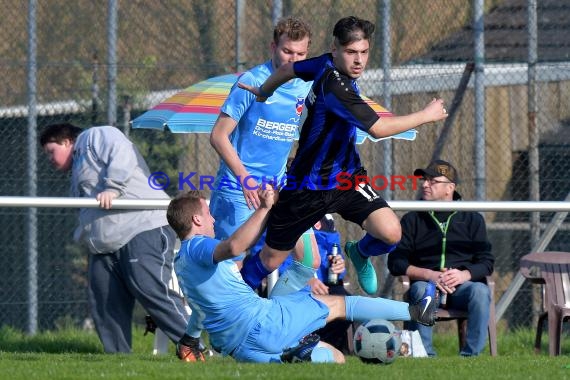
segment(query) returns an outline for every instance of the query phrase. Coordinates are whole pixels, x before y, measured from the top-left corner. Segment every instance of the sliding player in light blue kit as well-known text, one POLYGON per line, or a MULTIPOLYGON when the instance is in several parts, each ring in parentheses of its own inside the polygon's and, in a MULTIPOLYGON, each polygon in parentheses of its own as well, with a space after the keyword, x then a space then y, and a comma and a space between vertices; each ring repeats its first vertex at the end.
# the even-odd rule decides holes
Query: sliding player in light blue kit
POLYGON ((200 192, 192 191, 178 196, 170 202, 167 212, 167 220, 182 242, 174 264, 179 283, 195 315, 200 315, 213 347, 224 355, 229 355, 238 361, 263 363, 307 361, 344 363, 344 357, 341 352, 332 346, 323 342, 312 332, 324 326, 326 322, 338 319, 361 321, 377 318, 392 320, 412 320, 428 325, 434 325, 437 298, 434 282, 427 287, 423 299, 413 305, 388 299, 353 296, 315 295, 307 288, 268 299, 260 297, 244 281, 234 259, 256 242, 265 227, 269 212, 277 198, 277 192, 269 187, 258 190, 259 206, 247 221, 225 240, 214 239, 214 221, 205 198, 200 192))

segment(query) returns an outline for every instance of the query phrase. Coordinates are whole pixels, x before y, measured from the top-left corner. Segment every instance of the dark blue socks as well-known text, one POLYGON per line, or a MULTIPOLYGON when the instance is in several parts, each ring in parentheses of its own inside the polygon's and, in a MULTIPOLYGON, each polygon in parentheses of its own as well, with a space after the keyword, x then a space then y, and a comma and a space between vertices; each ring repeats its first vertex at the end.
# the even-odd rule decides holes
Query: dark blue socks
POLYGON ((390 245, 366 233, 364 237, 357 243, 357 247, 359 252, 363 257, 378 256, 384 254, 390 253, 397 247, 398 243, 390 245))
POLYGON ((266 269, 261 262, 260 255, 256 254, 257 255, 249 255, 244 261, 243 266, 241 270, 242 277, 247 284, 255 290, 259 287, 263 279, 268 276, 271 272, 266 269))

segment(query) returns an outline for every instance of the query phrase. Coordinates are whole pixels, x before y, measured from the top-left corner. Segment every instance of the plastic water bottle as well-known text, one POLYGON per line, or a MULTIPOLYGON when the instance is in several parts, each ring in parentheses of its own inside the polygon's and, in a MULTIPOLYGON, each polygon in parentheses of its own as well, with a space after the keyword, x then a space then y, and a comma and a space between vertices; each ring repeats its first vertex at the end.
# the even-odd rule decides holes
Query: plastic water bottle
POLYGON ((440 293, 440 304, 442 308, 446 308, 447 306, 447 293, 441 292, 440 293))
POLYGON ((338 244, 333 244, 331 250, 330 254, 331 258, 329 262, 328 276, 327 280, 328 284, 334 285, 338 284, 338 274, 333 272, 333 268, 332 267, 335 261, 339 251, 339 247, 338 244))

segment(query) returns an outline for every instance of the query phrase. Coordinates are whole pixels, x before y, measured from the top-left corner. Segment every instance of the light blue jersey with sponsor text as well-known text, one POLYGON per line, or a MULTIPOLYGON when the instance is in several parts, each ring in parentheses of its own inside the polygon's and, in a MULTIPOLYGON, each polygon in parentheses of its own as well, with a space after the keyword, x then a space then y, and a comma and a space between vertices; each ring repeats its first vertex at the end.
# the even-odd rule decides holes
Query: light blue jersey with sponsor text
MULTIPOLYGON (((305 98, 310 89, 312 83, 298 79, 294 79, 278 88, 271 97, 264 102, 257 102, 255 95, 234 85, 221 111, 239 123, 231 135, 230 140, 241 161, 249 173, 261 184, 264 178, 272 180, 276 179, 280 183, 284 180, 287 161, 294 139, 298 137, 298 129, 305 98)), ((214 185, 214 190, 219 191, 225 196, 235 196, 236 200, 244 201, 240 182, 222 159, 214 185)), ((237 81, 254 86, 260 86, 273 71, 271 60, 242 74, 237 81)))
POLYGON ((174 268, 181 288, 193 312, 201 316, 203 326, 208 332, 211 345, 227 355, 236 347, 242 343, 253 326, 267 313, 271 306, 271 301, 260 297, 244 282, 235 261, 227 260, 217 263, 213 263, 213 253, 220 240, 201 235, 197 235, 183 241, 174 261, 174 268))

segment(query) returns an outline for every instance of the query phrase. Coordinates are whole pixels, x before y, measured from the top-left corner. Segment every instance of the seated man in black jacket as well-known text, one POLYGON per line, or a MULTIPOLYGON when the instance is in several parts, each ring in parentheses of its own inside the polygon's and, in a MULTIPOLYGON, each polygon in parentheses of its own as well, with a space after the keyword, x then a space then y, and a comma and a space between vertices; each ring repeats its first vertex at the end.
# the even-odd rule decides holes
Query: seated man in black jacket
MULTIPOLYGON (((402 238, 397 248, 388 256, 388 267, 393 276, 406 275, 410 278, 409 302, 414 303, 423 293, 428 281, 434 281, 441 292, 441 298, 450 308, 467 310, 469 314, 466 344, 461 348, 460 355, 465 356, 479 355, 486 343, 487 329, 491 299, 489 289, 485 283, 485 277, 493 272, 494 258, 491 252, 491 246, 487 238, 485 222, 482 216, 476 212, 409 212, 401 218, 402 238)), ((447 161, 437 160, 424 169, 415 169, 414 175, 422 177, 422 199, 426 201, 451 201, 462 199, 455 189, 458 181, 456 169, 447 161)), ((432 340, 432 328, 411 323, 406 327, 410 330, 418 330, 429 356, 435 356, 432 340)))

